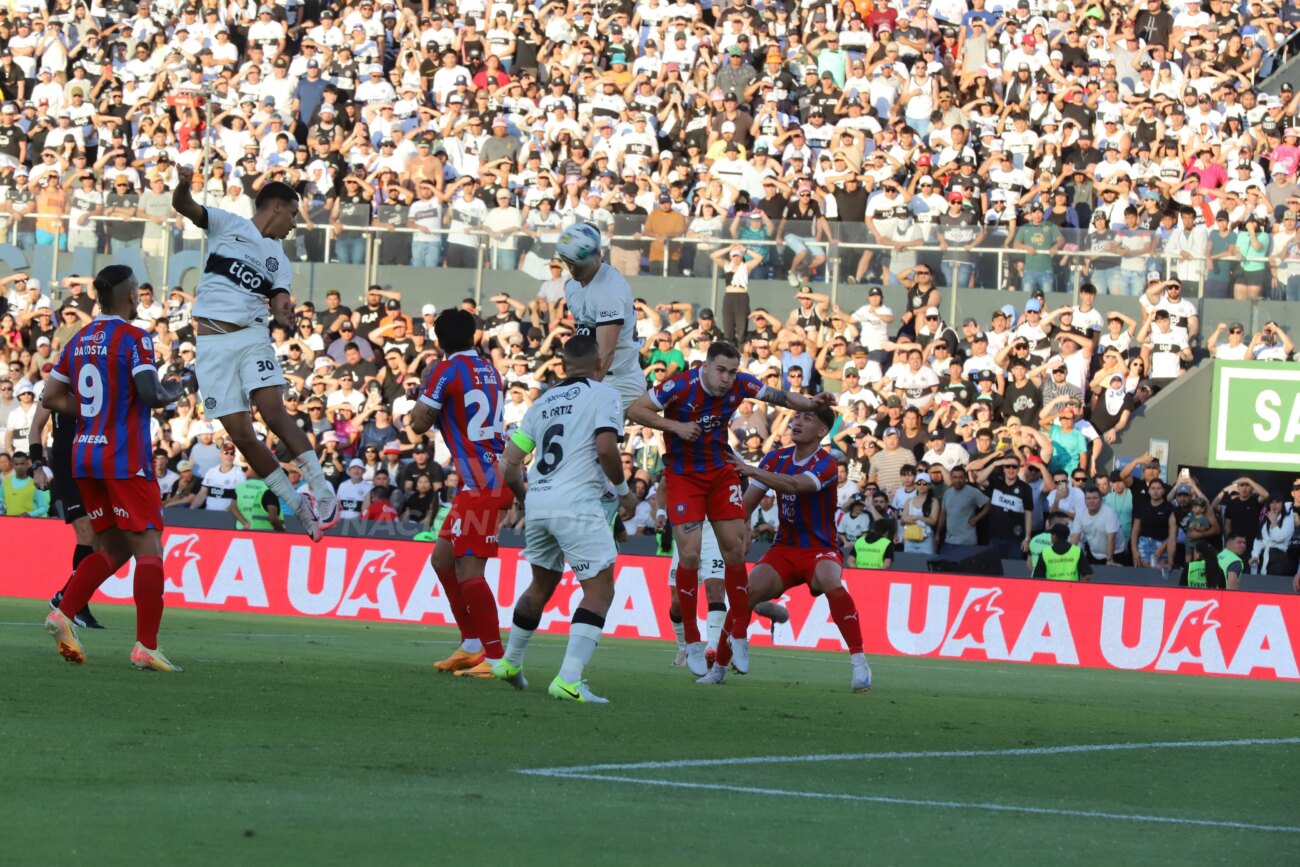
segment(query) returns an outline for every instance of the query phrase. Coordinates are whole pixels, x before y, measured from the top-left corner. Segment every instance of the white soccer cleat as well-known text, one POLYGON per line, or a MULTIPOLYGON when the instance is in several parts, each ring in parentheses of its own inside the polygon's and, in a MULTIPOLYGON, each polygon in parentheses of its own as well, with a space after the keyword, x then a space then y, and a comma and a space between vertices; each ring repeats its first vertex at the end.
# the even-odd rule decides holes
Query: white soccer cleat
POLYGON ((301 493, 298 507, 293 511, 302 526, 304 533, 314 542, 320 542, 323 536, 315 508, 315 501, 310 493, 301 493))
POLYGON ((330 492, 316 499, 314 507, 321 532, 327 531, 339 523, 341 511, 341 505, 339 499, 334 493, 330 492))
POLYGON ((743 675, 748 674, 750 666, 748 642, 747 639, 741 639, 731 638, 730 642, 732 650, 732 658, 731 665, 738 675, 743 675))
POLYGON ((853 664, 853 674, 851 684, 852 691, 856 693, 866 692, 870 690, 872 679, 871 669, 869 663, 864 659, 862 662, 853 664))
POLYGON ((696 642, 687 645, 686 649, 687 665, 692 674, 698 677, 704 675, 710 668, 705 656, 705 646, 704 642, 696 642))
POLYGON ((715 663, 706 674, 698 678, 696 683, 706 685, 719 685, 724 683, 726 675, 726 668, 715 663))
POLYGON ((684 667, 687 662, 687 650, 685 645, 679 645, 674 660, 671 662, 671 666, 676 667, 684 667))

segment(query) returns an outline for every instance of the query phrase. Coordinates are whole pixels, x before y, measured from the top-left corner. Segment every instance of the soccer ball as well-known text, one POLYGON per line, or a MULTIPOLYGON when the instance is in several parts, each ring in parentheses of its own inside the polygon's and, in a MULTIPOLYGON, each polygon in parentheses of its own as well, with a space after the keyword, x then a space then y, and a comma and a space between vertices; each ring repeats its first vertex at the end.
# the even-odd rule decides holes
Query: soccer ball
POLYGON ((585 265, 595 260, 599 254, 601 243, 600 232, 588 223, 577 223, 564 231, 557 242, 556 253, 559 258, 573 265, 585 265))

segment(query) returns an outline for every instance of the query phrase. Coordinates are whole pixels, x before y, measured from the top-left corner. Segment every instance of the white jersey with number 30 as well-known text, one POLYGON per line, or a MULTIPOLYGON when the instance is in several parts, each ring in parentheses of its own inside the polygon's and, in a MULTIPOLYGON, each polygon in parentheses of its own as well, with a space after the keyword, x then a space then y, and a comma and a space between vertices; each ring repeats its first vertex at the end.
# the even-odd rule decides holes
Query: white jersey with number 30
POLYGON ((603 383, 588 379, 574 378, 557 383, 529 408, 512 439, 527 451, 536 451, 529 473, 526 514, 572 510, 587 506, 598 509, 609 481, 599 463, 595 442, 597 435, 607 431, 619 436, 623 434, 623 414, 618 392, 603 383))
POLYGON ((274 295, 289 291, 292 279, 290 262, 280 242, 263 236, 250 220, 209 205, 205 208, 208 222, 207 258, 197 288, 192 314, 245 327, 257 325, 265 326, 269 322, 268 302, 274 295))

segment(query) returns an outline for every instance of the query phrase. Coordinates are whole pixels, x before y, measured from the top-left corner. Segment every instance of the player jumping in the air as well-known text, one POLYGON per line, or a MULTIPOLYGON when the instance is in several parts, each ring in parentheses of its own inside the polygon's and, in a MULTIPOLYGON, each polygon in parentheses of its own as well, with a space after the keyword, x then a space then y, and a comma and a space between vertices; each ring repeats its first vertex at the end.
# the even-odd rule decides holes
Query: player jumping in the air
POLYGON ((495 676, 521 689, 528 685, 522 671, 525 650, 540 622, 543 611, 561 580, 566 559, 581 584, 583 598, 573 614, 564 662, 548 690, 553 698, 588 703, 608 703, 589 689, 582 675, 595 650, 614 596, 614 568, 617 552, 601 503, 607 485, 613 485, 625 509, 636 507, 621 466, 618 438, 623 428, 623 411, 616 391, 593 378, 600 358, 596 338, 583 335, 570 338, 562 350, 567 378, 552 387, 531 406, 505 448, 504 477, 518 500, 525 504, 525 558, 532 567, 532 582, 517 603, 504 658, 493 667, 495 676), (523 476, 523 461, 536 450, 527 488, 523 476))
POLYGON ((473 350, 476 322, 472 314, 458 307, 443 311, 434 322, 435 335, 445 357, 430 373, 425 388, 410 415, 410 429, 421 435, 437 424, 463 482, 442 525, 431 559, 462 635, 462 644, 449 658, 435 662, 435 668, 461 676, 492 678, 492 664, 503 656, 495 597, 484 577, 487 560, 497 556, 500 516, 513 503, 514 495, 504 482, 499 464, 504 445, 504 394, 501 378, 491 362, 473 350))
MULTIPOLYGON (((49 488, 51 495, 51 509, 73 528, 76 541, 72 557, 72 570, 66 583, 50 600, 51 610, 58 607, 80 563, 93 552, 92 542, 94 534, 90 520, 86 514, 72 469, 73 440, 76 434, 76 417, 52 412, 41 404, 32 417, 30 453, 33 464, 33 482, 42 489, 49 488), (47 422, 52 422, 51 446, 47 454, 44 449, 44 432, 47 422)), ((73 617, 75 625, 84 628, 99 629, 104 628, 94 616, 88 604, 73 617)))
POLYGON ((100 271, 93 282, 102 313, 71 340, 61 354, 45 390, 42 404, 51 411, 77 417, 71 467, 94 532, 94 552, 82 559, 59 604, 45 619, 46 631, 55 638, 60 655, 72 663, 86 662, 72 618, 82 610, 103 582, 134 556, 134 597, 137 610, 137 640, 129 659, 136 668, 180 672, 157 647, 157 635, 162 615, 164 589, 161 496, 154 472, 150 436, 150 409, 173 403, 181 391, 179 382, 169 385, 159 382, 150 335, 130 323, 137 315, 137 281, 129 266, 113 265, 100 271))
MULTIPOLYGON (((590 377, 611 387, 619 394, 622 413, 626 414, 630 406, 646 392, 646 380, 640 365, 640 341, 636 334, 636 315, 631 289, 624 275, 602 260, 600 231, 588 223, 576 223, 562 233, 556 245, 556 256, 566 265, 572 278, 565 284, 565 304, 574 321, 575 334, 594 337, 599 347, 599 363, 590 377)), ((611 488, 607 488, 601 504, 608 521, 612 526, 618 507, 618 499, 611 488)))
POLYGON ((199 205, 191 195, 193 168, 177 167, 178 183, 171 200, 175 210, 208 234, 207 257, 195 294, 193 310, 197 349, 195 368, 206 418, 217 418, 252 468, 297 517, 314 542, 339 521, 339 503, 307 436, 286 412, 282 395, 286 382, 269 335, 269 316, 292 332, 297 328, 290 293, 291 265, 280 243, 296 227, 300 198, 290 185, 273 181, 263 186, 257 195, 251 221, 215 207, 199 205), (257 436, 249 406, 255 406, 262 420, 296 457, 293 461, 309 484, 311 495, 297 491, 272 451, 257 436))
MULTIPOLYGON (((676 576, 676 591, 681 609, 687 647, 687 665, 699 677, 709 669, 698 627, 698 571, 700 566, 702 523, 711 521, 724 562, 724 583, 729 607, 748 620, 747 574, 744 560, 746 529, 740 477, 730 461, 731 450, 726 439, 730 418, 747 397, 806 412, 833 403, 834 396, 826 392, 813 397, 767 388, 751 374, 738 372, 739 350, 724 342, 712 343, 703 366, 668 378, 637 400, 627 413, 631 422, 665 431, 667 451, 663 478, 679 561, 676 576)), ((736 669, 742 673, 748 670, 747 648, 743 647, 732 656, 736 669)))
MULTIPOLYGON (((751 605, 774 599, 797 584, 806 584, 813 596, 825 594, 832 615, 848 648, 853 668, 851 686, 854 692, 866 692, 871 684, 871 670, 865 655, 857 608, 842 582, 843 560, 837 544, 834 521, 837 504, 837 465, 831 454, 820 445, 834 424, 834 412, 826 406, 811 412, 799 412, 789 425, 794 445, 768 453, 757 468, 733 456, 731 461, 738 472, 752 480, 745 495, 746 514, 753 511, 768 490, 778 495, 780 520, 775 542, 750 572, 748 594, 751 605)), ((749 620, 748 608, 731 607, 715 664, 698 683, 719 684, 724 681, 728 662, 733 652, 745 652, 749 620)))

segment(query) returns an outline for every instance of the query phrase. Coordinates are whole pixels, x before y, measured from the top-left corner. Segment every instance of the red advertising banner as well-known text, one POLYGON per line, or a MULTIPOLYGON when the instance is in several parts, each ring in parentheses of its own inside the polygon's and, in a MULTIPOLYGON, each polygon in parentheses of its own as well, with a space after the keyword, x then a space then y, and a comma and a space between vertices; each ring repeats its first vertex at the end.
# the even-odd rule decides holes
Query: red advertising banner
MULTIPOLYGON (((846 582, 859 607, 867 653, 1275 679, 1300 680, 1295 636, 1300 635, 1300 597, 1257 593, 1054 582, 917 573, 847 570, 846 582)), ((166 601, 169 606, 242 612, 452 625, 449 609, 428 559, 430 545, 398 539, 328 537, 317 546, 296 535, 175 528, 165 534, 166 601)), ((0 596, 48 598, 63 582, 74 539, 66 527, 51 520, 5 518, 0 527, 9 567, 0 571, 0 596)), ((617 563, 617 594, 605 632, 618 637, 673 640, 667 583, 668 558, 625 556, 617 563)), ((773 633, 756 623, 750 636, 754 644, 825 650, 844 650, 825 600, 798 589, 784 599, 792 619, 773 633)), ((504 548, 485 576, 497 595, 501 625, 508 627, 514 602, 527 586, 531 571, 517 549, 504 548)), ((542 618, 541 631, 565 633, 580 590, 570 573, 542 618)), ((102 587, 102 598, 130 602, 131 580, 129 567, 102 587)))

